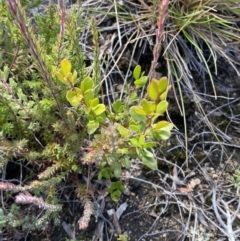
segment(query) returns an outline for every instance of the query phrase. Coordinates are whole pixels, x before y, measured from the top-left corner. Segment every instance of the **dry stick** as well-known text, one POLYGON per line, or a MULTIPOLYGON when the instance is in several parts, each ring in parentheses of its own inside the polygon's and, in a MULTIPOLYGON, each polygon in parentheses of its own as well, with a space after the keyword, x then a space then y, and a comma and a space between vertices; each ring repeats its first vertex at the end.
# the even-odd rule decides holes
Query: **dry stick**
POLYGON ((117 215, 116 214, 115 210, 113 210, 113 215, 112 213, 113 220, 113 224, 116 229, 117 234, 120 235, 122 232, 118 219, 117 215))
POLYGON ((162 1, 159 5, 159 11, 157 23, 157 28, 158 26, 156 33, 156 42, 154 46, 153 55, 153 60, 152 62, 150 71, 148 76, 150 81, 151 81, 154 72, 156 68, 158 59, 160 54, 161 49, 161 45, 162 39, 164 32, 164 25, 166 21, 168 14, 168 10, 169 0, 162 0, 162 1))
POLYGON ((114 0, 114 5, 116 16, 116 21, 118 33, 119 42, 120 48, 122 45, 122 40, 120 28, 119 26, 119 22, 118 13, 116 0, 114 0))
POLYGON ((71 239, 76 240, 75 231, 76 230, 72 230, 69 225, 65 222, 63 220, 62 225, 62 226, 65 231, 71 239))
POLYGON ((228 240, 231 241, 235 241, 235 237, 240 231, 240 229, 233 231, 233 224, 240 210, 240 197, 238 200, 238 206, 236 212, 235 210, 235 214, 231 215, 229 211, 230 210, 229 205, 231 203, 236 200, 235 199, 235 198, 227 202, 226 202, 222 199, 219 201, 222 203, 225 210, 223 210, 217 203, 216 192, 216 188, 214 185, 212 188, 212 203, 214 212, 218 221, 224 230, 224 234, 225 232, 228 237, 228 240), (220 214, 226 218, 226 223, 225 223, 220 215, 220 214))

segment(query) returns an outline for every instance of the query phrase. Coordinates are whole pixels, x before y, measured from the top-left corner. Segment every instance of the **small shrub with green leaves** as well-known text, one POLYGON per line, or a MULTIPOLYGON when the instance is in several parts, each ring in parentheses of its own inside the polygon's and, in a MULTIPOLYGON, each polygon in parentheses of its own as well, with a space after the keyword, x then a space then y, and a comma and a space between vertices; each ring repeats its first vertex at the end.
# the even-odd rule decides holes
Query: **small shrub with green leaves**
MULTIPOLYGON (((147 77, 141 75, 141 66, 136 66, 133 73, 135 81, 135 86, 124 101, 116 100, 112 105, 113 111, 110 111, 104 103, 100 103, 100 99, 94 94, 95 85, 91 77, 86 77, 77 85, 77 74, 76 70, 72 71, 71 63, 66 58, 60 62, 60 69, 56 71, 56 75, 60 82, 69 86, 66 97, 69 102, 76 111, 84 109, 87 119, 87 130, 89 135, 95 134, 88 148, 88 154, 83 157, 83 162, 87 164, 94 163, 99 167, 98 179, 104 178, 109 179, 113 177, 121 178, 122 168, 130 168, 131 164, 130 158, 139 158, 148 167, 153 170, 157 170, 157 162, 151 149, 156 146, 156 140, 165 140, 169 138, 173 124, 159 118, 163 116, 168 107, 168 103, 166 99, 169 88, 167 78, 164 77, 158 80, 152 79, 148 86, 146 97, 139 101, 136 93, 137 89, 143 87, 147 81, 147 77)), ((122 188, 112 187, 108 189, 111 193, 115 192, 119 193, 122 188)), ((112 198, 116 201, 116 197, 112 198)))

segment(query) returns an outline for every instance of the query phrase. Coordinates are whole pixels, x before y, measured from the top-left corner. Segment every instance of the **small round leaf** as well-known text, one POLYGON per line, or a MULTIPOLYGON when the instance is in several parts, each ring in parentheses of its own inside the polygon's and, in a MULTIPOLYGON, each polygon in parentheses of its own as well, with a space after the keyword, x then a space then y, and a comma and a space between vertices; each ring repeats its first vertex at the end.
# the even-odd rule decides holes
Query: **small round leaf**
POLYGON ((157 100, 159 95, 158 88, 158 81, 156 79, 152 79, 152 80, 149 85, 147 90, 149 97, 152 101, 156 101, 157 100))
POLYGON ((133 75, 134 79, 137 80, 140 78, 141 72, 141 67, 142 66, 138 65, 134 68, 133 75))
POLYGON ((168 107, 168 102, 164 100, 163 100, 157 105, 156 110, 156 112, 161 115, 165 113, 168 107))
POLYGON ((72 66, 70 61, 66 59, 65 59, 60 62, 61 72, 63 75, 64 76, 71 72, 71 70, 72 66))

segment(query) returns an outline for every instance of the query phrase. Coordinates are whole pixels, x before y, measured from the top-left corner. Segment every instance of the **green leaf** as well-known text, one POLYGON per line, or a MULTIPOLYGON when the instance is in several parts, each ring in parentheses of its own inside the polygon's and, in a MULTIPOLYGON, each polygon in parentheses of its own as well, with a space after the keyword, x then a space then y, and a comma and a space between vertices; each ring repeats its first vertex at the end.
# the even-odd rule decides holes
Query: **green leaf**
POLYGON ((87 130, 89 135, 93 134, 99 127, 99 122, 93 121, 89 121, 87 125, 87 130))
POLYGON ((151 148, 156 146, 156 142, 147 142, 143 144, 142 147, 143 148, 151 148))
POLYGON ((118 150, 117 148, 117 153, 124 154, 128 154, 129 152, 127 148, 119 148, 118 150))
POLYGON ((115 101, 112 105, 114 112, 117 112, 115 113, 120 112, 121 106, 123 106, 122 102, 118 99, 118 100, 115 101))
POLYGON ((141 113, 138 106, 134 106, 130 108, 130 114, 134 120, 146 123, 147 119, 146 116, 142 115, 143 114, 147 115, 146 114, 143 110, 142 111, 143 111, 141 115, 140 113, 139 115, 139 111, 141 113))
POLYGON ((94 85, 94 83, 91 77, 86 77, 82 80, 81 85, 81 87, 80 87, 84 94, 86 91, 92 90, 94 85))
POLYGON ((72 171, 77 172, 79 171, 79 166, 77 165, 73 165, 75 164, 71 165, 71 167, 72 171))
POLYGON ((133 101, 137 101, 138 100, 138 96, 136 92, 134 92, 130 94, 129 99, 129 100, 133 101))
POLYGON ((3 72, 3 78, 7 79, 9 75, 9 70, 8 66, 4 66, 3 70, 2 74, 3 72))
POLYGON ((154 142, 145 142, 145 136, 144 135, 140 135, 138 142, 140 147, 143 148, 150 148, 155 146, 157 144, 154 142))
POLYGON ((97 116, 96 119, 97 122, 99 123, 103 123, 103 118, 101 116, 97 116))
POLYGON ((107 192, 111 194, 111 197, 113 201, 118 201, 119 196, 120 198, 121 192, 125 191, 124 190, 124 187, 120 181, 116 181, 118 182, 112 182, 110 187, 107 190, 107 192))
POLYGON ((117 164, 116 163, 113 167, 113 172, 116 178, 120 178, 122 173, 122 170, 121 165, 117 164))
POLYGON ((60 67, 61 67, 60 71, 64 77, 65 76, 69 73, 72 71, 71 70, 72 66, 70 61, 66 59, 62 60, 60 63, 60 67))
POLYGON ((77 79, 77 73, 75 69, 72 75, 70 80, 73 85, 76 83, 77 79))
POLYGON ((73 89, 75 90, 71 90, 67 91, 66 97, 70 104, 74 107, 75 107, 79 106, 83 97, 82 94, 81 90, 77 88, 73 89))
POLYGON ((139 143, 139 139, 136 137, 129 139, 130 143, 131 146, 136 147, 140 147, 139 143))
POLYGON ((111 177, 111 171, 110 167, 104 167, 100 169, 101 176, 100 174, 100 176, 98 176, 99 180, 101 180, 103 178, 108 179, 112 178, 111 177), (99 178, 100 177, 101 177, 101 179, 99 178))
POLYGON ((143 108, 139 106, 135 106, 135 112, 139 115, 146 116, 147 114, 143 109, 143 108))
POLYGON ((162 77, 158 82, 158 89, 159 93, 160 93, 164 92, 167 88, 168 86, 168 82, 167 77, 162 77))
POLYGON ((65 76, 66 80, 70 83, 71 87, 73 84, 71 81, 72 77, 73 76, 71 72, 70 72, 65 76))
POLYGON ((154 129, 159 130, 161 129, 170 130, 168 131, 172 130, 173 126, 173 124, 166 121, 161 121, 159 122, 154 125, 153 126, 154 129))
POLYGON ((160 96, 160 100, 165 100, 167 98, 168 90, 167 88, 167 90, 163 92, 160 96))
POLYGON ((89 115, 89 114, 93 116, 93 115, 92 111, 90 107, 88 108, 89 107, 85 108, 85 114, 88 115, 89 115))
POLYGON ((157 106, 156 108, 156 112, 161 115, 165 113, 168 107, 168 102, 166 100, 162 100, 157 106))
POLYGON ((110 188, 108 189, 113 190, 117 190, 124 191, 124 186, 123 186, 121 181, 115 181, 117 182, 112 182, 110 188))
POLYGON ((137 149, 137 153, 139 156, 139 157, 146 166, 153 170, 156 170, 158 168, 156 159, 155 159, 153 154, 149 151, 145 149, 137 149))
POLYGON ((138 133, 140 133, 140 127, 137 125, 131 125, 130 124, 129 129, 137 132, 138 133))
POLYGON ((103 161, 102 163, 101 161, 100 169, 101 169, 107 166, 108 162, 107 161, 103 161))
POLYGON ((117 124, 117 129, 119 133, 122 137, 126 137, 129 136, 129 130, 122 126, 123 125, 117 124))
POLYGON ((139 140, 139 144, 142 146, 145 142, 145 136, 144 135, 140 135, 139 140))
POLYGON ((142 76, 141 78, 134 81, 134 83, 136 87, 136 88, 140 88, 144 86, 147 82, 148 81, 148 77, 146 76, 142 76))
POLYGON ((63 76, 61 72, 57 71, 56 70, 55 74, 59 81, 63 83, 63 84, 70 85, 69 81, 64 77, 66 76, 63 76))
POLYGON ((89 114, 86 116, 89 121, 93 121, 94 119, 95 118, 91 115, 89 114))
POLYGON ((113 194, 112 192, 110 196, 111 196, 112 201, 117 202, 118 202, 119 197, 121 196, 121 192, 118 190, 114 191, 113 194))
POLYGON ((92 107, 92 108, 97 106, 99 103, 99 99, 97 98, 92 99, 89 103, 90 103, 90 107, 92 107))
POLYGON ((115 120, 121 120, 125 118, 125 117, 124 113, 120 113, 116 115, 115 116, 113 119, 115 118, 115 120))
POLYGON ((149 98, 153 101, 156 101, 157 100, 159 96, 158 87, 158 81, 156 79, 152 79, 147 89, 148 94, 149 98))
POLYGON ((141 72, 141 67, 142 66, 138 65, 134 68, 133 72, 133 76, 135 80, 138 80, 140 78, 141 72))
POLYGON ((96 119, 99 123, 104 124, 106 124, 106 115, 104 111, 103 113, 97 116, 96 119))
POLYGON ((100 104, 96 105, 96 106, 92 108, 92 110, 96 116, 97 116, 103 113, 106 109, 105 105, 103 104, 100 104))
POLYGON ((121 162, 122 166, 128 169, 131 167, 131 163, 129 159, 129 157, 125 157, 121 159, 121 162))
POLYGON ((139 124, 139 128, 141 134, 145 129, 146 125, 146 123, 142 122, 141 122, 139 124))
POLYGON ((161 129, 163 130, 153 132, 153 136, 161 140, 165 140, 169 139, 171 135, 171 131, 170 131, 166 129, 161 129))
POLYGON ((83 97, 85 102, 87 106, 90 106, 90 101, 94 99, 94 95, 92 91, 89 91, 83 94, 85 95, 83 97))
POLYGON ((98 173, 98 180, 102 180, 103 177, 101 171, 98 173))
POLYGON ((141 103, 141 105, 144 111, 148 114, 154 113, 156 108, 156 104, 155 103, 151 101, 147 101, 146 99, 143 99, 141 103))

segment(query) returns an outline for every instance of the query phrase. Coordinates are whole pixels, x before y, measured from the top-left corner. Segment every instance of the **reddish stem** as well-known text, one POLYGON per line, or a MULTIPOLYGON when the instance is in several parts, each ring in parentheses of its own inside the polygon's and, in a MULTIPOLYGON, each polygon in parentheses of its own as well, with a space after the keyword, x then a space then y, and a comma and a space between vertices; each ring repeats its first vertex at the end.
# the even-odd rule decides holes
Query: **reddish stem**
POLYGON ((154 46, 153 53, 153 60, 152 62, 150 71, 148 76, 150 81, 152 80, 153 74, 156 68, 162 45, 161 45, 164 32, 164 27, 168 14, 168 12, 169 0, 162 0, 160 4, 159 3, 158 16, 157 24, 156 37, 156 42, 154 46))

